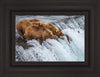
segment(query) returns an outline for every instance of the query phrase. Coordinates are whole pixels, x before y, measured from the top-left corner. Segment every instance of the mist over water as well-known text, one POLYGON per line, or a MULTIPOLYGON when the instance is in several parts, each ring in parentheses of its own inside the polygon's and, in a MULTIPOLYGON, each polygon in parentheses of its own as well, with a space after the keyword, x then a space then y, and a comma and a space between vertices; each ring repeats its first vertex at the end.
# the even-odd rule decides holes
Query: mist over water
MULTIPOLYGON (((17 44, 17 41, 16 44, 16 48, 15 46, 16 52, 15 61, 21 61, 30 62, 28 61, 32 62, 37 61, 39 62, 44 61, 48 62, 47 61, 53 62, 57 61, 57 62, 59 61, 60 62, 64 61, 69 62, 81 62, 79 61, 83 62, 85 59, 85 50, 84 52, 85 48, 84 49, 85 41, 85 30, 84 32, 85 24, 85 16, 80 15, 70 16, 66 16, 62 15, 58 16, 38 16, 40 15, 34 16, 29 15, 27 16, 16 16, 16 25, 17 23, 17 22, 23 19, 30 19, 35 18, 40 20, 44 22, 47 22, 52 23, 53 26, 57 27, 63 32, 64 36, 61 36, 61 37, 57 39, 58 38, 50 39, 45 39, 47 40, 43 42, 41 46, 38 40, 33 40, 35 39, 28 41, 26 41, 26 43, 17 44), (70 38, 70 44, 68 41, 66 37, 67 34, 70 38), (28 48, 25 48, 25 45, 28 45, 28 48)), ((17 29, 16 32, 16 40, 21 37, 17 32, 17 29)))

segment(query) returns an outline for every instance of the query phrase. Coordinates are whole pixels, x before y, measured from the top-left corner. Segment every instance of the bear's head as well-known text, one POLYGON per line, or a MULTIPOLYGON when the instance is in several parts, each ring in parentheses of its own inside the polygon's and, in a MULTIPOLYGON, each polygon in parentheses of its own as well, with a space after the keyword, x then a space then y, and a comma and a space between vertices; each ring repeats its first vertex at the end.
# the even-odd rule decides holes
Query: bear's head
POLYGON ((28 26, 32 25, 29 21, 24 19, 24 20, 19 21, 17 24, 16 29, 17 27, 17 31, 22 37, 24 35, 25 31, 25 30, 28 26))
POLYGON ((56 27, 55 27, 50 23, 46 23, 47 27, 53 32, 53 34, 57 36, 57 37, 64 36, 64 34, 56 27))

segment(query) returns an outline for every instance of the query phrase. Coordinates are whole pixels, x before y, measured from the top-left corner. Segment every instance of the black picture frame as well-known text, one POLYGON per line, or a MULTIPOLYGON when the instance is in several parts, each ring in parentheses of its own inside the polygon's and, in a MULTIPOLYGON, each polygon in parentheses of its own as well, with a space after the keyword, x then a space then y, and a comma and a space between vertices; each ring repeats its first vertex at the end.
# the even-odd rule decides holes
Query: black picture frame
POLYGON ((1 26, 0 31, 0 39, 1 43, 0 48, 0 76, 3 77, 22 77, 20 76, 29 77, 52 77, 50 76, 57 77, 62 77, 60 76, 67 77, 65 76, 72 77, 81 77, 100 77, 99 71, 100 73, 100 68, 99 63, 100 65, 99 54, 100 54, 99 49, 100 51, 99 44, 99 31, 100 25, 99 27, 100 22, 99 21, 100 17, 99 12, 100 14, 100 1, 92 0, 83 0, 85 1, 79 0, 75 1, 71 0, 66 0, 68 1, 63 0, 59 1, 54 0, 48 1, 50 0, 44 1, 31 1, 24 1, 9 0, 10 1, 2 0, 4 1, 0 1, 0 8, 1 12, 0 13, 0 22, 1 26), (84 62, 52 62, 34 62, 36 63, 20 62, 16 63, 14 60, 15 42, 15 36, 14 38, 15 32, 15 27, 14 29, 15 21, 14 23, 15 17, 13 17, 17 14, 25 14, 23 15, 29 14, 33 14, 33 13, 37 15, 38 14, 42 14, 40 15, 47 14, 53 14, 57 15, 70 14, 70 15, 79 14, 85 15, 86 18, 85 23, 85 37, 86 35, 85 42, 85 53, 86 61, 84 62))
POLYGON ((76 66, 80 66, 83 65, 81 66, 85 65, 83 66, 89 65, 89 53, 88 55, 89 51, 88 47, 89 45, 88 43, 89 39, 89 35, 88 37, 89 33, 88 34, 89 30, 89 26, 87 25, 90 25, 86 22, 89 22, 89 16, 90 12, 87 10, 74 10, 74 13, 73 10, 59 10, 61 11, 57 10, 50 11, 44 10, 40 11, 34 10, 34 11, 26 9, 27 10, 21 11, 23 10, 10 10, 10 14, 8 13, 10 16, 8 17, 10 17, 9 21, 10 19, 9 23, 10 21, 10 26, 9 26, 11 30, 10 29, 10 34, 7 35, 11 36, 13 36, 8 38, 10 38, 9 43, 11 43, 11 47, 12 46, 9 50, 12 55, 12 57, 10 54, 11 59, 10 57, 11 62, 10 62, 11 64, 9 65, 16 66, 23 66, 21 67, 26 66, 40 66, 38 65, 45 66, 49 65, 56 66, 60 66, 58 65, 62 66, 60 65, 67 66, 74 66, 72 65, 76 66), (74 15, 84 15, 85 17, 85 27, 86 25, 85 30, 85 41, 86 39, 85 44, 85 52, 84 50, 85 54, 84 56, 86 56, 85 59, 85 61, 83 62, 79 61, 78 63, 77 61, 73 62, 69 61, 71 62, 66 61, 68 62, 61 61, 63 62, 16 62, 15 59, 15 51, 14 53, 15 49, 15 40, 14 42, 15 38, 15 21, 16 15, 22 15, 20 16, 27 15, 71 15, 69 16, 74 15), (11 39, 12 38, 14 39, 11 39))

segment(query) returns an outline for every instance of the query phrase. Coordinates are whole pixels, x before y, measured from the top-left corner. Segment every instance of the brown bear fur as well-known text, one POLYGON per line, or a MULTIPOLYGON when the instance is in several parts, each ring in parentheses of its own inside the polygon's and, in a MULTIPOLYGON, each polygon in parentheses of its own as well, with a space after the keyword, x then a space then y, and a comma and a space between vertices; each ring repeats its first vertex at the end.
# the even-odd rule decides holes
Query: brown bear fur
POLYGON ((36 19, 31 19, 28 21, 33 22, 40 22, 40 20, 36 19))
POLYGON ((65 35, 56 27, 55 27, 50 23, 45 23, 37 19, 33 19, 29 20, 22 20, 17 23, 17 27, 16 27, 19 34, 22 36, 25 34, 25 37, 29 40, 36 39, 40 39, 40 43, 41 43, 48 38, 53 39, 53 35, 57 36, 59 39, 59 37, 65 35))
POLYGON ((33 25, 37 23, 41 23, 40 24, 39 26, 43 26, 43 27, 47 28, 53 32, 53 34, 59 38, 59 37, 65 35, 56 27, 55 27, 50 23, 45 23, 37 19, 32 19, 28 21, 31 21, 33 25))
POLYGON ((29 26, 33 24, 31 23, 27 20, 22 20, 18 22, 16 28, 17 28, 17 32, 22 36, 24 35, 25 31, 25 29, 29 26))
POLYGON ((40 23, 40 26, 46 27, 47 28, 53 32, 53 34, 59 38, 59 37, 65 35, 56 27, 55 27, 50 23, 45 23, 37 19, 31 19, 28 21, 32 22, 33 25, 37 23, 40 23))
POLYGON ((42 27, 31 26, 27 27, 25 31, 25 35, 28 40, 36 39, 40 39, 40 43, 42 44, 42 42, 48 38, 53 39, 53 33, 48 29, 46 29, 43 27, 42 27))
POLYGON ((55 27, 50 23, 45 23, 45 25, 44 26, 53 32, 53 34, 59 38, 59 37, 65 35, 56 27, 55 27))

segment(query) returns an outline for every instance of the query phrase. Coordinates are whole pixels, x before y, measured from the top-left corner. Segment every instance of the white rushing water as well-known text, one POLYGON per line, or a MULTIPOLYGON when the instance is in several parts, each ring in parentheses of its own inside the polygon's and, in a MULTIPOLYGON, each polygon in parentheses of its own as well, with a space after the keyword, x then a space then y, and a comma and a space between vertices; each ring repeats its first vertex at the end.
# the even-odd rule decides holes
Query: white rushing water
MULTIPOLYGON (((23 46, 19 45, 16 44, 16 53, 15 60, 18 61, 23 61, 27 62, 32 61, 30 62, 37 61, 47 61, 45 62, 50 61, 51 63, 51 61, 55 62, 54 61, 60 62, 64 61, 69 62, 78 62, 82 61, 81 62, 85 60, 85 50, 84 52, 85 48, 84 49, 85 41, 85 36, 84 32, 85 33, 84 29, 85 25, 85 16, 63 16, 65 15, 59 16, 32 16, 28 15, 30 16, 16 16, 16 20, 15 21, 16 23, 21 20, 24 19, 29 19, 36 18, 44 22, 49 22, 53 24, 53 26, 55 26, 59 28, 64 34, 69 36, 70 38, 70 44, 67 40, 66 36, 63 36, 58 39, 45 39, 47 40, 43 42, 41 46, 38 40, 33 40, 35 39, 28 41, 27 40, 27 45, 31 45, 32 46, 27 49, 24 49, 23 46)), ((16 31, 16 39, 20 37, 22 37, 17 33, 17 29, 16 31)))

